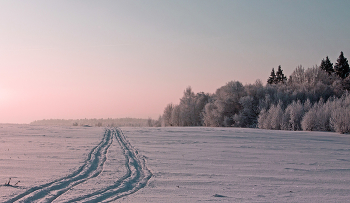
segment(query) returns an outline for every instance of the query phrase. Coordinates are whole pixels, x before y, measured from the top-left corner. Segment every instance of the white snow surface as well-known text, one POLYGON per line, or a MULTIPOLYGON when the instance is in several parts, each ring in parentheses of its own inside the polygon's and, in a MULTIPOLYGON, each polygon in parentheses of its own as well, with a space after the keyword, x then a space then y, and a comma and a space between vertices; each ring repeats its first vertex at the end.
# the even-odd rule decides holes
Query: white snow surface
POLYGON ((57 127, 2 124, 0 130, 0 202, 349 202, 350 196, 350 135, 342 135, 337 133, 277 131, 254 129, 228 128, 180 127, 154 128, 113 128, 108 129, 95 127, 57 127), (11 178, 10 186, 4 184, 11 178))

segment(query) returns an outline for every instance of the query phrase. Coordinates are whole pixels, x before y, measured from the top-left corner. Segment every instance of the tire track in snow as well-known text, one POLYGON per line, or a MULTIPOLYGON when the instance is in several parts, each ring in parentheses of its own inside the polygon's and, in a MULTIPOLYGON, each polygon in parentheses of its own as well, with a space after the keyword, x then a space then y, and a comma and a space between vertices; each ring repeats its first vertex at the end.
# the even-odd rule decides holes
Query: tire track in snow
POLYGON ((103 166, 107 159, 107 152, 113 141, 114 136, 118 142, 122 149, 125 157, 125 162, 126 172, 122 177, 118 179, 111 185, 107 185, 103 188, 92 193, 81 196, 65 202, 111 202, 122 197, 132 194, 144 187, 145 187, 152 174, 145 164, 145 159, 132 146, 127 140, 119 127, 113 129, 106 129, 102 141, 89 153, 88 157, 82 166, 71 174, 67 176, 49 183, 34 187, 21 194, 20 194, 5 202, 8 203, 17 201, 22 202, 51 202, 75 186, 84 182, 90 179, 98 177, 103 171, 103 166))
POLYGON ((88 157, 85 161, 84 164, 75 171, 67 176, 42 185, 33 187, 29 189, 25 192, 16 196, 5 202, 8 203, 17 201, 22 202, 51 202, 64 193, 73 187, 90 179, 98 176, 103 170, 103 166, 106 160, 107 151, 112 143, 113 139, 113 135, 111 129, 106 129, 102 141, 95 147, 92 150, 88 155, 88 157))
POLYGON ((78 202, 111 202, 116 200, 120 198, 131 194, 146 186, 147 182, 151 178, 152 174, 150 170, 146 166, 144 157, 139 154, 126 139, 120 128, 116 128, 112 131, 123 150, 125 158, 125 166, 127 170, 126 174, 120 178, 112 185, 106 187, 90 194, 86 195, 68 201, 65 203, 78 202))

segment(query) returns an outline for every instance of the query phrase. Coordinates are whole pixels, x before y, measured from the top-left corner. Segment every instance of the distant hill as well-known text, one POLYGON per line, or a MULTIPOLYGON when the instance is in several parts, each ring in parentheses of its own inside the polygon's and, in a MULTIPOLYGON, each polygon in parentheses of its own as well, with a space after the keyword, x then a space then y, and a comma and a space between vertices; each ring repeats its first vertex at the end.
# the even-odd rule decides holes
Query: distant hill
POLYGON ((106 119, 49 119, 37 120, 30 123, 30 125, 44 125, 65 126, 82 126, 91 127, 95 126, 100 127, 105 127, 109 126, 114 127, 114 126, 123 127, 147 127, 148 125, 148 119, 130 118, 117 118, 115 119, 110 118, 106 119))

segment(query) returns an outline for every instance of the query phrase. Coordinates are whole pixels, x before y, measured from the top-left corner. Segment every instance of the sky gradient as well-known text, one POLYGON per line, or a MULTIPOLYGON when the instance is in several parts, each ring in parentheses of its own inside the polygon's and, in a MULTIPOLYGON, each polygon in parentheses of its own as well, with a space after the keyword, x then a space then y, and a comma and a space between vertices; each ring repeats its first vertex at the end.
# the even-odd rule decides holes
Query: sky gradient
POLYGON ((0 123, 28 123, 35 120, 55 118, 61 119, 134 117, 139 118, 158 117, 168 103, 177 103, 186 87, 191 86, 194 92, 214 93, 216 89, 233 80, 247 84, 259 79, 265 83, 272 69, 281 66, 287 76, 299 65, 310 68, 328 56, 333 64, 342 50, 346 58, 350 58, 350 11, 350 1, 297 0, 283 1, 245 1, 223 0, 215 1, 199 0, 183 1, 179 0, 119 1, 62 0, 58 1, 30 1, 2 0, 0 4, 0 123))

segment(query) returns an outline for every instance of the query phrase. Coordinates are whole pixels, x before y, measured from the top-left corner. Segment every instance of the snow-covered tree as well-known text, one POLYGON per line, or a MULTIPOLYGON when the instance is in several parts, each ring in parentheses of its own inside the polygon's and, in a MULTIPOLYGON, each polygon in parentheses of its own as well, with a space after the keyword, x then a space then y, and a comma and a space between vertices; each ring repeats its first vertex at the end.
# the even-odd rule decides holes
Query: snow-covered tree
POLYGON ((180 106, 178 105, 174 105, 173 108, 171 116, 171 122, 173 126, 180 126, 180 106))
POLYGON ((333 128, 336 132, 343 133, 350 133, 350 107, 348 107, 344 109, 340 108, 335 109, 332 113, 331 118, 331 123, 333 128))
POLYGON ((317 113, 315 108, 313 108, 305 114, 303 118, 301 123, 302 127, 303 130, 306 131, 314 131, 316 128, 316 115, 317 113))
POLYGON ((289 78, 288 83, 290 85, 299 85, 304 83, 305 81, 305 69, 301 66, 303 65, 299 65, 292 73, 289 78))
POLYGON ((191 87, 188 87, 184 92, 184 94, 182 98, 180 100, 180 105, 179 103, 180 109, 180 125, 183 126, 194 126, 195 124, 195 106, 196 102, 195 99, 195 95, 192 90, 191 87))
POLYGON ((203 124, 203 114, 202 114, 204 110, 206 104, 209 102, 210 98, 209 94, 206 94, 202 92, 196 94, 195 105, 195 124, 193 125, 198 126, 204 125, 203 124))
POLYGON ((205 106, 208 102, 210 97, 209 95, 202 92, 195 95, 190 86, 184 92, 184 94, 180 101, 179 105, 168 104, 164 110, 162 118, 164 126, 198 126, 203 125, 203 117, 202 113, 205 106))
POLYGON ((262 108, 259 115, 258 120, 258 128, 263 129, 268 129, 268 125, 269 126, 267 118, 268 118, 268 110, 267 112, 265 108, 262 108))
POLYGON ((342 81, 341 83, 343 90, 350 91, 350 75, 349 75, 343 80, 342 81))
POLYGON ((220 120, 220 113, 219 113, 217 108, 215 104, 210 102, 206 104, 203 113, 203 121, 205 126, 210 127, 218 127, 222 125, 220 120))
POLYGON ((165 126, 171 126, 173 125, 172 121, 172 117, 173 107, 174 109, 173 104, 168 104, 164 110, 163 116, 162 116, 164 123, 165 126))
POLYGON ((340 133, 350 133, 350 95, 347 91, 341 98, 333 100, 333 107, 330 122, 332 129, 333 130, 340 133))
POLYGON ((259 128, 281 130, 283 122, 283 114, 282 105, 280 101, 277 105, 272 105, 270 109, 267 111, 264 109, 261 111, 259 116, 258 123, 259 128))
POLYGON ((283 116, 283 112, 281 103, 278 103, 275 107, 275 105, 270 108, 269 113, 269 117, 270 121, 271 129, 280 130, 282 126, 283 116))
POLYGON ((235 81, 231 81, 217 90, 210 105, 207 104, 204 113, 203 113, 205 120, 206 125, 210 124, 211 125, 225 126, 229 126, 233 125, 233 121, 232 117, 241 110, 242 106, 239 102, 240 98, 246 94, 244 87, 241 82, 235 81), (212 121, 207 119, 213 119, 212 121), (228 122, 231 121, 231 123, 228 122))
POLYGON ((303 104, 302 104, 299 99, 298 101, 294 101, 286 108, 284 117, 285 119, 284 129, 286 130, 290 130, 295 131, 301 130, 301 122, 305 112, 303 104))
POLYGON ((234 123, 234 126, 241 127, 252 127, 256 126, 256 120, 257 116, 256 109, 257 108, 254 104, 254 98, 251 96, 244 96, 239 101, 242 107, 242 109, 239 113, 234 115, 233 119, 234 123))
POLYGON ((319 102, 315 103, 311 109, 307 112, 303 118, 302 122, 302 126, 303 130, 308 131, 331 131, 331 130, 330 120, 333 107, 332 109, 332 102, 328 100, 325 104, 322 98, 319 102))

